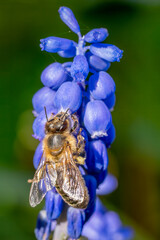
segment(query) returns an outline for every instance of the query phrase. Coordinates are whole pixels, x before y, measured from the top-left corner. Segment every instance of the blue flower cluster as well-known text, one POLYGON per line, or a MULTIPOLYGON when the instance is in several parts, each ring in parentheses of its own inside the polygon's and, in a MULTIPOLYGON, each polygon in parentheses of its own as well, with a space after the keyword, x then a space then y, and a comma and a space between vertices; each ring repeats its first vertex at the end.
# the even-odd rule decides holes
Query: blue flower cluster
POLYGON ((33 161, 36 170, 39 163, 43 152, 42 145, 42 141, 45 135, 44 128, 46 121, 44 106, 46 107, 48 118, 54 113, 63 112, 69 109, 71 113, 77 112, 80 124, 83 129, 82 133, 86 141, 86 146, 87 158, 85 162, 84 168, 80 167, 80 170, 84 178, 89 193, 90 199, 87 209, 83 210, 70 207, 66 205, 55 189, 47 192, 45 199, 45 207, 39 214, 35 231, 36 238, 39 240, 44 240, 49 238, 50 234, 54 231, 53 240, 60 239, 60 235, 66 239, 77 239, 82 235, 86 236, 89 240, 94 240, 105 239, 109 240, 114 239, 131 239, 133 234, 132 229, 123 227, 117 214, 106 210, 95 195, 104 195, 112 192, 117 186, 117 179, 111 174, 107 175, 108 163, 108 157, 107 150, 115 139, 115 129, 112 120, 111 112, 115 104, 115 83, 111 76, 106 72, 113 61, 120 61, 123 51, 111 44, 101 43, 108 37, 108 31, 104 28, 93 29, 84 36, 81 35, 80 28, 78 23, 71 9, 64 7, 60 7, 59 13, 62 20, 72 31, 78 35, 78 44, 72 40, 56 37, 48 37, 41 40, 40 49, 48 52, 55 53, 64 58, 73 58, 73 60, 63 63, 54 62, 44 69, 41 75, 41 80, 44 86, 34 95, 32 100, 35 118, 33 126, 34 137, 40 141, 35 153, 33 161), (64 222, 68 224, 60 224, 64 222))

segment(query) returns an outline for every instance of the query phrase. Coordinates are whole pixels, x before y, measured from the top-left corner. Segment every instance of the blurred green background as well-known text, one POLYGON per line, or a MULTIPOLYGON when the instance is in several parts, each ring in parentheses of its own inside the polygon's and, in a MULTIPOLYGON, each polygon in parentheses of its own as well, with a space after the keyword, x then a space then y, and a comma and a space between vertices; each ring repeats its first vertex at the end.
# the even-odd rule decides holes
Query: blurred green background
POLYGON ((119 188, 109 196, 102 198, 107 207, 118 211, 124 223, 133 226, 136 232, 135 240, 143 240, 160 239, 160 118, 160 69, 159 65, 160 57, 160 1, 152 0, 111 1, 107 0, 83 0, 79 1, 69 0, 65 1, 57 0, 0 0, 0 28, 1 36, 0 40, 1 66, 1 95, 1 128, 0 183, 0 240, 23 240, 34 239, 34 230, 37 215, 43 204, 34 209, 30 207, 28 202, 29 186, 27 179, 32 178, 34 170, 32 163, 33 154, 38 142, 32 138, 32 96, 42 85, 40 81, 40 74, 47 65, 55 61, 65 61, 56 55, 40 51, 39 44, 39 39, 54 35, 77 40, 76 35, 70 32, 68 28, 60 19, 57 11, 59 7, 64 5, 72 8, 79 22, 83 34, 93 28, 106 27, 110 34, 106 43, 112 43, 124 50, 124 56, 120 63, 114 63, 108 71, 115 80, 117 88, 116 92, 117 102, 113 116, 117 134, 116 140, 109 151, 110 159, 110 171, 118 177, 119 183, 119 188))

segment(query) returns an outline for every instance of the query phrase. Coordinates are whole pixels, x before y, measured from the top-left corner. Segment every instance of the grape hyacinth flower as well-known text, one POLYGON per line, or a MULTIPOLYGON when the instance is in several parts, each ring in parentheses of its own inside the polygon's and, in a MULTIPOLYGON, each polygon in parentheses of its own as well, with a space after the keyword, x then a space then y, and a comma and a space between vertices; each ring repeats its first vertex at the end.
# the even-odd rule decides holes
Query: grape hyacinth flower
POLYGON ((43 153, 42 141, 45 135, 44 130, 46 119, 44 108, 45 106, 48 118, 53 114, 60 112, 65 112, 68 108, 71 114, 76 112, 79 118, 80 125, 83 129, 82 134, 86 141, 85 148, 87 156, 84 166, 79 168, 88 189, 89 197, 89 203, 86 209, 78 209, 68 206, 54 188, 46 193, 45 200, 45 205, 38 215, 37 224, 35 231, 35 235, 38 240, 46 240, 52 238, 54 240, 68 239, 72 240, 82 238, 93 240, 128 240, 133 238, 133 229, 123 226, 119 217, 115 212, 107 211, 97 196, 109 194, 116 189, 118 184, 117 180, 112 174, 108 173, 108 164, 109 162, 107 150, 111 145, 115 138, 115 129, 112 120, 111 112, 115 104, 115 83, 111 76, 106 72, 110 66, 111 62, 120 61, 123 51, 111 44, 102 43, 108 36, 108 31, 104 28, 97 28, 90 31, 82 37, 80 27, 72 11, 67 7, 60 7, 59 12, 61 20, 78 36, 78 43, 68 39, 56 37, 49 37, 40 40, 40 46, 42 51, 55 53, 64 58, 73 58, 73 60, 62 63, 54 62, 44 69, 41 75, 41 80, 44 86, 34 95, 32 100, 35 118, 33 125, 33 136, 40 141, 35 153, 33 161, 36 170, 43 153))

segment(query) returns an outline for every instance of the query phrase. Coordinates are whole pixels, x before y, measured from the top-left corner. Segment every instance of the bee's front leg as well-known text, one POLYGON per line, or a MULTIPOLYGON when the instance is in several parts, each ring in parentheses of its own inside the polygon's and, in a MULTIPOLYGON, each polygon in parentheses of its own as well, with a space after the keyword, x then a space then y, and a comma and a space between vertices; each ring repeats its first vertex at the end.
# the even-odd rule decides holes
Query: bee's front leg
POLYGON ((77 135, 79 131, 79 122, 78 118, 76 114, 72 114, 71 116, 73 123, 73 125, 71 129, 71 133, 75 135, 77 135))

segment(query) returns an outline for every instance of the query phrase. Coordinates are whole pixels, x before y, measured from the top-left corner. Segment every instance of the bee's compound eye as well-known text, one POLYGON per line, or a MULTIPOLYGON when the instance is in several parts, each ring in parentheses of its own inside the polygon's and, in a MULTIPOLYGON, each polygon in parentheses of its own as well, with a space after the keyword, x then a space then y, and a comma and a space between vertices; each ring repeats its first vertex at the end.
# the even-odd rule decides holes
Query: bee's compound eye
POLYGON ((66 129, 68 125, 67 126, 67 121, 65 121, 61 126, 60 131, 62 131, 66 130, 66 129))
POLYGON ((62 125, 61 121, 60 123, 59 121, 56 125, 55 123, 55 126, 54 126, 56 130, 60 130, 60 129, 62 125))

